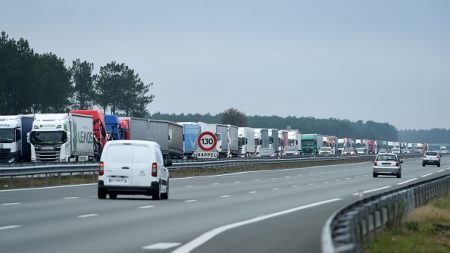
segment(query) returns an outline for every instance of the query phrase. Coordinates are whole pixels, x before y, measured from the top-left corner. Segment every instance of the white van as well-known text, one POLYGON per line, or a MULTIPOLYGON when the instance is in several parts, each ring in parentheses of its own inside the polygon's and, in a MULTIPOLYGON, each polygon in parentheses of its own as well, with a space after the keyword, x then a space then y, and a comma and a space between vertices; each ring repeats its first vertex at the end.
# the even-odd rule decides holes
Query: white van
POLYGON ((118 194, 136 194, 151 195, 153 199, 157 200, 162 199, 168 199, 169 191, 169 172, 166 166, 171 166, 171 161, 164 162, 160 147, 156 142, 148 141, 126 140, 119 140, 117 141, 111 141, 107 142, 103 150, 100 161, 100 167, 98 181, 98 198, 105 200, 107 193, 111 199, 116 199, 118 194))

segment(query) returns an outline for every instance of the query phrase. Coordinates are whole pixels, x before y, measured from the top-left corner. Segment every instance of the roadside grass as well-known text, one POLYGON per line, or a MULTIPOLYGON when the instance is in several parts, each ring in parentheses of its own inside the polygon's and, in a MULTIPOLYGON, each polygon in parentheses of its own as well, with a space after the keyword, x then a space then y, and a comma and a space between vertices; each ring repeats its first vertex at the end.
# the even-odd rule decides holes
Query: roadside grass
MULTIPOLYGON (((274 170, 309 167, 356 163, 363 162, 371 160, 371 158, 360 158, 362 159, 346 160, 314 161, 308 161, 297 163, 267 164, 248 165, 230 166, 225 166, 209 168, 195 168, 173 169, 170 170, 170 178, 178 178, 195 176, 214 175, 251 171, 274 170)), ((8 177, 0 178, 0 190, 21 188, 53 186, 63 185, 80 184, 97 183, 97 172, 92 173, 66 175, 58 176, 57 174, 49 175, 46 179, 45 175, 36 175, 31 178, 30 176, 24 177, 25 176, 12 178, 8 177)))
POLYGON ((444 197, 434 200, 425 206, 416 209, 409 213, 402 224, 398 227, 387 230, 381 235, 374 240, 369 242, 364 248, 364 252, 369 253, 400 253, 404 252, 413 253, 446 253, 450 252, 450 194, 444 197))

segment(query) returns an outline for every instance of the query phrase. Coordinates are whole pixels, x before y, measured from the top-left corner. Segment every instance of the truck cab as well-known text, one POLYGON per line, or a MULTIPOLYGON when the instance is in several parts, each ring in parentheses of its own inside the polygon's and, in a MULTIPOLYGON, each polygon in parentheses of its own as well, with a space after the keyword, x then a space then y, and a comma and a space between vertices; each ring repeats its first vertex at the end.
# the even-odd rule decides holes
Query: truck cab
POLYGON ((0 162, 4 162, 11 163, 16 162, 20 160, 29 161, 31 156, 30 152, 31 152, 30 146, 27 141, 27 133, 31 130, 32 124, 34 117, 31 115, 19 115, 15 116, 0 116, 0 162))

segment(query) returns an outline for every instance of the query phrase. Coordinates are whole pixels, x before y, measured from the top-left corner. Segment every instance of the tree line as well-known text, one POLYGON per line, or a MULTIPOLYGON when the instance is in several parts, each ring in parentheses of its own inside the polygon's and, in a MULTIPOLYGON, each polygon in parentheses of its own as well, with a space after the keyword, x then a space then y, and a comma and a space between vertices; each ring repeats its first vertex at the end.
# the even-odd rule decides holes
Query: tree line
POLYGON ((432 144, 449 144, 450 142, 450 129, 442 129, 434 128, 436 129, 424 130, 415 130, 417 129, 409 130, 403 130, 399 131, 399 138, 401 141, 408 142, 431 143, 432 144))
POLYGON ((197 122, 216 123, 231 124, 239 126, 245 126, 257 128, 267 128, 286 129, 290 127, 292 129, 298 129, 303 133, 314 133, 330 135, 341 137, 381 140, 398 141, 398 131, 394 126, 387 123, 380 123, 372 121, 365 122, 361 121, 351 122, 353 121, 332 118, 326 119, 319 119, 311 117, 299 117, 291 116, 287 117, 273 116, 247 116, 235 109, 231 108, 221 113, 215 115, 207 114, 170 114, 156 113, 151 115, 151 118, 167 120, 177 122, 197 122))
POLYGON ((72 61, 72 66, 66 67, 64 60, 52 53, 39 54, 32 49, 26 39, 21 38, 17 40, 11 38, 3 31, 0 38, 0 115, 8 115, 32 113, 51 113, 66 112, 72 109, 91 109, 96 106, 115 114, 140 117, 148 116, 147 105, 153 101, 154 95, 149 94, 152 83, 145 84, 136 72, 123 63, 111 62, 101 67, 98 74, 94 74, 94 64, 78 59, 72 61))

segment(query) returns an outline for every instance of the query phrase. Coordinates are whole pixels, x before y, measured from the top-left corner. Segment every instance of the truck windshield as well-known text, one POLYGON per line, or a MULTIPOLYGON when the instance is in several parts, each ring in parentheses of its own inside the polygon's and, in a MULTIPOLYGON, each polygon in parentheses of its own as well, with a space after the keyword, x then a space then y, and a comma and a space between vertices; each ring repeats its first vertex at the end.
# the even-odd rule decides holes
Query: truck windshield
POLYGON ((0 143, 11 143, 15 141, 15 130, 13 129, 0 129, 0 143))
POLYGON ((65 143, 67 139, 67 135, 66 132, 62 131, 50 131, 40 132, 32 131, 30 134, 30 142, 33 144, 44 145, 48 145, 61 144, 65 143))
POLYGON ((314 140, 302 140, 302 146, 304 146, 311 147, 316 145, 316 141, 314 140))

